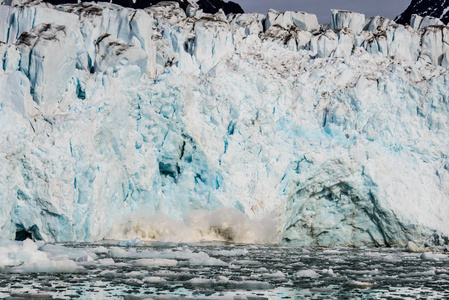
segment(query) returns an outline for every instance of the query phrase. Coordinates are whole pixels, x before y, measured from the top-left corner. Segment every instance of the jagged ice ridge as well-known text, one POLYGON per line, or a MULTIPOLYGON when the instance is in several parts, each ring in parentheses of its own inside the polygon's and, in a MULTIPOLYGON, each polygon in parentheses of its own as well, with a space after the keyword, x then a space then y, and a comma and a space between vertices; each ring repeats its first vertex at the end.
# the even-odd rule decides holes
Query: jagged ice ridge
POLYGON ((446 243, 448 234, 449 152, 448 27, 414 17, 411 28, 381 17, 367 18, 361 14, 334 10, 330 26, 318 24, 316 16, 301 12, 226 15, 221 12, 211 15, 189 6, 185 13, 177 3, 163 2, 141 11, 104 3, 53 6, 43 3, 22 4, 14 2, 0 7, 0 223, 2 237, 14 238, 18 232, 49 241, 91 241, 106 238, 135 238, 178 240, 225 239, 243 242, 277 242, 300 245, 404 246, 409 240, 418 243, 446 243))

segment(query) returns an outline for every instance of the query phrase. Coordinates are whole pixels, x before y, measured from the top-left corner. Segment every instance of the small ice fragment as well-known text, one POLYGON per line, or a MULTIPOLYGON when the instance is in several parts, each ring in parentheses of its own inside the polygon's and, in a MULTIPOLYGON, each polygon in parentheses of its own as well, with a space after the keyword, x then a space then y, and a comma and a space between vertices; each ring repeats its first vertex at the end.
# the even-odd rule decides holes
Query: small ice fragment
POLYGON ((46 260, 44 261, 40 261, 32 263, 25 264, 21 266, 12 268, 10 272, 17 273, 77 273, 87 271, 82 267, 77 265, 74 261, 70 260, 60 260, 56 261, 50 260, 46 260))
POLYGON ((109 249, 109 256, 115 258, 132 258, 136 256, 136 250, 132 248, 127 251, 126 249, 115 247, 113 247, 109 249))
POLYGON ((216 251, 212 251, 211 254, 217 256, 243 256, 248 254, 248 250, 244 249, 238 249, 234 250, 226 250, 216 251))
POLYGON ((166 279, 159 277, 147 277, 143 279, 143 282, 150 283, 159 283, 166 282, 166 279))
POLYGON ((296 274, 297 277, 312 278, 318 278, 320 275, 314 271, 312 270, 300 270, 302 271, 298 271, 296 274))
POLYGON ((90 255, 86 255, 81 257, 80 256, 77 260, 76 258, 76 262, 83 262, 81 263, 87 262, 91 262, 95 261, 90 255))
POLYGON ((143 246, 144 244, 144 243, 141 239, 137 238, 127 241, 121 241, 117 244, 120 246, 125 246, 136 247, 143 246))
POLYGON ((447 257, 446 255, 437 253, 425 252, 421 254, 420 258, 423 260, 435 261, 439 261, 441 259, 446 259, 447 257))
POLYGON ((131 277, 142 277, 145 275, 141 272, 137 271, 134 271, 127 273, 126 276, 131 277))
POLYGON ((111 258, 104 258, 106 259, 102 259, 98 260, 99 264, 102 265, 108 266, 109 265, 114 265, 115 263, 115 261, 111 258))
POLYGON ((321 271, 323 272, 321 273, 326 274, 332 277, 336 277, 337 276, 334 272, 333 269, 329 268, 330 269, 325 269, 321 271))
POLYGON ((140 259, 135 261, 134 260, 134 265, 139 266, 150 267, 152 268, 157 267, 172 266, 176 266, 178 262, 176 261, 178 260, 166 259, 140 259))
POLYGON ((263 274, 263 277, 267 278, 276 279, 284 279, 285 277, 284 273, 280 272, 282 271, 277 271, 277 272, 265 274, 263 274))
POLYGON ((259 265, 262 264, 258 261, 248 260, 234 260, 230 263, 236 265, 259 265))
POLYGON ((150 245, 153 247, 156 248, 168 248, 177 246, 177 244, 173 242, 156 242, 150 245))
POLYGON ((410 241, 406 244, 405 251, 410 252, 423 252, 424 250, 424 248, 417 246, 414 242, 410 241))
POLYGON ((89 253, 103 254, 107 254, 108 253, 108 249, 106 247, 102 246, 97 246, 99 247, 91 248, 85 248, 85 251, 89 253))
POLYGON ((257 270, 254 271, 261 273, 268 273, 268 269, 264 267, 260 267, 262 268, 258 268, 257 270))
POLYGON ((349 281, 345 283, 345 286, 351 288, 360 288, 365 289, 370 288, 374 286, 374 284, 372 283, 358 281, 352 280, 354 281, 349 281))
POLYGON ((209 256, 205 253, 204 252, 200 252, 193 257, 189 259, 189 264, 192 266, 227 266, 228 264, 223 261, 209 256))

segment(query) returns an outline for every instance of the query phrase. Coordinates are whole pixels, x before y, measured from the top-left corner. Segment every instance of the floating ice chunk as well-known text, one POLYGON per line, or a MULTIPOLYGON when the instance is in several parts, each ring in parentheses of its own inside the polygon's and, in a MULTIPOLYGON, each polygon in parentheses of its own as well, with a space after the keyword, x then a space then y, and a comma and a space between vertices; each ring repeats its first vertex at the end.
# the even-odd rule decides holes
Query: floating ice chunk
POLYGON ((248 254, 248 250, 244 249, 238 249, 234 250, 223 250, 209 252, 213 255, 218 256, 243 256, 248 254))
POLYGON ((115 271, 107 270, 105 270, 97 274, 100 276, 109 277, 121 277, 121 274, 120 274, 115 271))
POLYGON ((85 268, 77 265, 74 261, 70 260, 42 260, 44 261, 39 261, 31 263, 26 263, 20 266, 11 268, 11 272, 16 273, 75 273, 86 272, 85 268))
POLYGON ((272 279, 285 279, 285 277, 286 277, 284 273, 280 271, 278 271, 271 273, 263 274, 261 275, 265 278, 272 279))
POLYGON ((167 281, 166 279, 160 277, 156 277, 152 276, 153 277, 147 277, 143 279, 143 282, 148 283, 163 283, 167 281))
POLYGON ((422 247, 417 246, 414 242, 410 241, 406 244, 405 251, 410 252, 423 252, 426 250, 422 247))
POLYGON ((99 259, 98 262, 101 266, 102 265, 106 266, 115 265, 115 261, 111 258, 105 258, 103 259, 99 259))
POLYGON ((38 261, 48 261, 48 254, 44 252, 38 250, 37 246, 32 240, 28 239, 22 242, 18 242, 10 241, 2 239, 0 243, 0 268, 20 265, 24 263, 32 263, 38 261))
POLYGON ((76 262, 81 263, 90 263, 95 261, 95 259, 91 257, 93 256, 88 255, 84 256, 83 256, 76 259, 76 262))
POLYGON ((367 289, 372 287, 376 284, 365 282, 360 281, 352 280, 354 281, 349 281, 344 284, 347 287, 354 288, 367 289))
POLYGON ((119 241, 118 244, 120 246, 131 246, 129 247, 143 246, 144 244, 144 243, 141 239, 137 238, 127 241, 119 241))
POLYGON ((429 269, 431 270, 419 272, 410 272, 406 274, 400 274, 399 276, 404 278, 413 277, 433 276, 436 274, 436 268, 433 267, 429 269))
POLYGON ((137 253, 136 249, 132 248, 128 250, 123 248, 113 247, 112 246, 109 250, 109 256, 113 258, 135 258, 139 257, 138 253, 137 253))
POLYGON ((83 249, 69 248, 61 245, 47 244, 43 246, 38 249, 40 250, 50 254, 52 256, 67 256, 69 259, 77 261, 82 258, 87 260, 84 261, 90 261, 85 257, 90 257, 95 260, 98 256, 94 253, 89 253, 87 252, 83 249))
POLYGON ((156 242, 151 244, 151 246, 154 248, 167 248, 176 246, 176 243, 172 242, 156 242))
POLYGON ((130 277, 141 277, 145 276, 145 274, 141 272, 137 271, 133 271, 125 274, 127 275, 125 276, 130 277))
POLYGON ((443 254, 437 253, 425 252, 420 255, 420 259, 424 260, 435 261, 444 260, 448 259, 448 256, 443 254))
POLYGON ((102 246, 97 246, 99 247, 91 248, 84 248, 85 251, 89 253, 103 254, 107 254, 109 250, 106 247, 102 246))
POLYGON ((255 290, 258 289, 264 290, 265 289, 269 289, 273 288, 273 285, 269 283, 265 282, 255 281, 246 280, 242 281, 229 281, 230 286, 234 286, 239 289, 255 290))
POLYGON ((195 285, 208 285, 218 282, 214 279, 200 278, 193 278, 189 280, 188 279, 188 283, 195 285))
POLYGON ((338 275, 334 273, 333 269, 329 268, 330 269, 326 269, 322 270, 322 273, 332 277, 336 277, 338 275))
POLYGON ((178 260, 164 259, 140 259, 133 262, 133 264, 137 266, 141 266, 153 268, 162 267, 172 266, 176 266, 178 262, 176 261, 178 260))
POLYGON ((238 289, 254 290, 257 289, 269 289, 273 287, 272 285, 266 282, 254 281, 246 280, 242 281, 238 281, 230 280, 225 277, 221 276, 217 279, 199 278, 193 278, 188 281, 188 283, 194 285, 211 287, 215 285, 225 284, 226 286, 238 289))
POLYGON ((297 277, 312 278, 314 279, 320 277, 320 275, 316 272, 313 270, 301 270, 295 273, 297 274, 295 274, 297 277))
POLYGON ((189 259, 189 264, 192 266, 225 266, 229 265, 227 263, 223 261, 209 256, 205 253, 204 252, 200 252, 194 257, 189 259))
POLYGON ((255 271, 259 273, 268 273, 269 272, 267 268, 263 267, 261 267, 255 270, 255 271))
POLYGON ((231 261, 231 264, 236 265, 260 265, 261 263, 262 262, 251 260, 235 260, 231 261))

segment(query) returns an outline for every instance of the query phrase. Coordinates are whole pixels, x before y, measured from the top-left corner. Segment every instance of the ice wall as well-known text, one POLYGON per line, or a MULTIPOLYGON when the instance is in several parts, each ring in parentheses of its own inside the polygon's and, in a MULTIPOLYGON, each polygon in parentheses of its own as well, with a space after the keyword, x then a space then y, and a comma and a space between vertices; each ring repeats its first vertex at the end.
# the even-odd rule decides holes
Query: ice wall
POLYGON ((175 3, 162 3, 143 10, 135 10, 104 3, 53 6, 40 3, 0 7, 0 222, 2 237, 13 238, 17 232, 28 232, 36 238, 51 241, 91 241, 105 238, 138 237, 165 239, 168 231, 181 221, 197 239, 217 236, 226 239, 306 245, 399 246, 411 241, 418 243, 446 243, 449 232, 446 217, 449 213, 449 103, 447 60, 447 27, 438 25, 418 26, 418 31, 381 17, 366 19, 360 14, 333 10, 331 29, 318 25, 313 15, 299 12, 236 15, 210 14, 191 8, 186 13, 175 3), (260 229, 251 238, 252 224, 264 224, 277 224, 277 235, 267 231, 268 240, 261 239, 260 229), (191 215, 208 216, 192 222, 191 215), (160 224, 172 219, 174 226, 160 224))

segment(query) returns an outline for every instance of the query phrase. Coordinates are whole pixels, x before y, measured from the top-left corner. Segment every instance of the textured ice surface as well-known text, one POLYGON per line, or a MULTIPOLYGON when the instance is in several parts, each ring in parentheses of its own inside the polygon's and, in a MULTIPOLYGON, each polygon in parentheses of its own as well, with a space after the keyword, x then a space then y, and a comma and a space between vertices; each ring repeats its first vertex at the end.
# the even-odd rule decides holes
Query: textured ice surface
MULTIPOLYGON (((449 157, 448 50, 449 31, 446 27, 422 21, 414 29, 380 17, 366 19, 362 14, 333 10, 331 29, 317 25, 314 15, 298 12, 233 15, 209 14, 193 9, 186 13, 175 3, 160 3, 144 10, 135 10, 104 3, 88 3, 58 6, 16 3, 12 6, 0 5, 0 224, 2 237, 13 238, 19 233, 48 241, 91 241, 105 238, 174 241, 226 240, 242 242, 299 244, 304 245, 405 246, 409 240, 418 245, 446 243, 448 234, 449 157)), ((78 258, 88 263, 90 258, 84 254, 78 258)), ((145 256, 140 259, 172 258, 145 256)))

